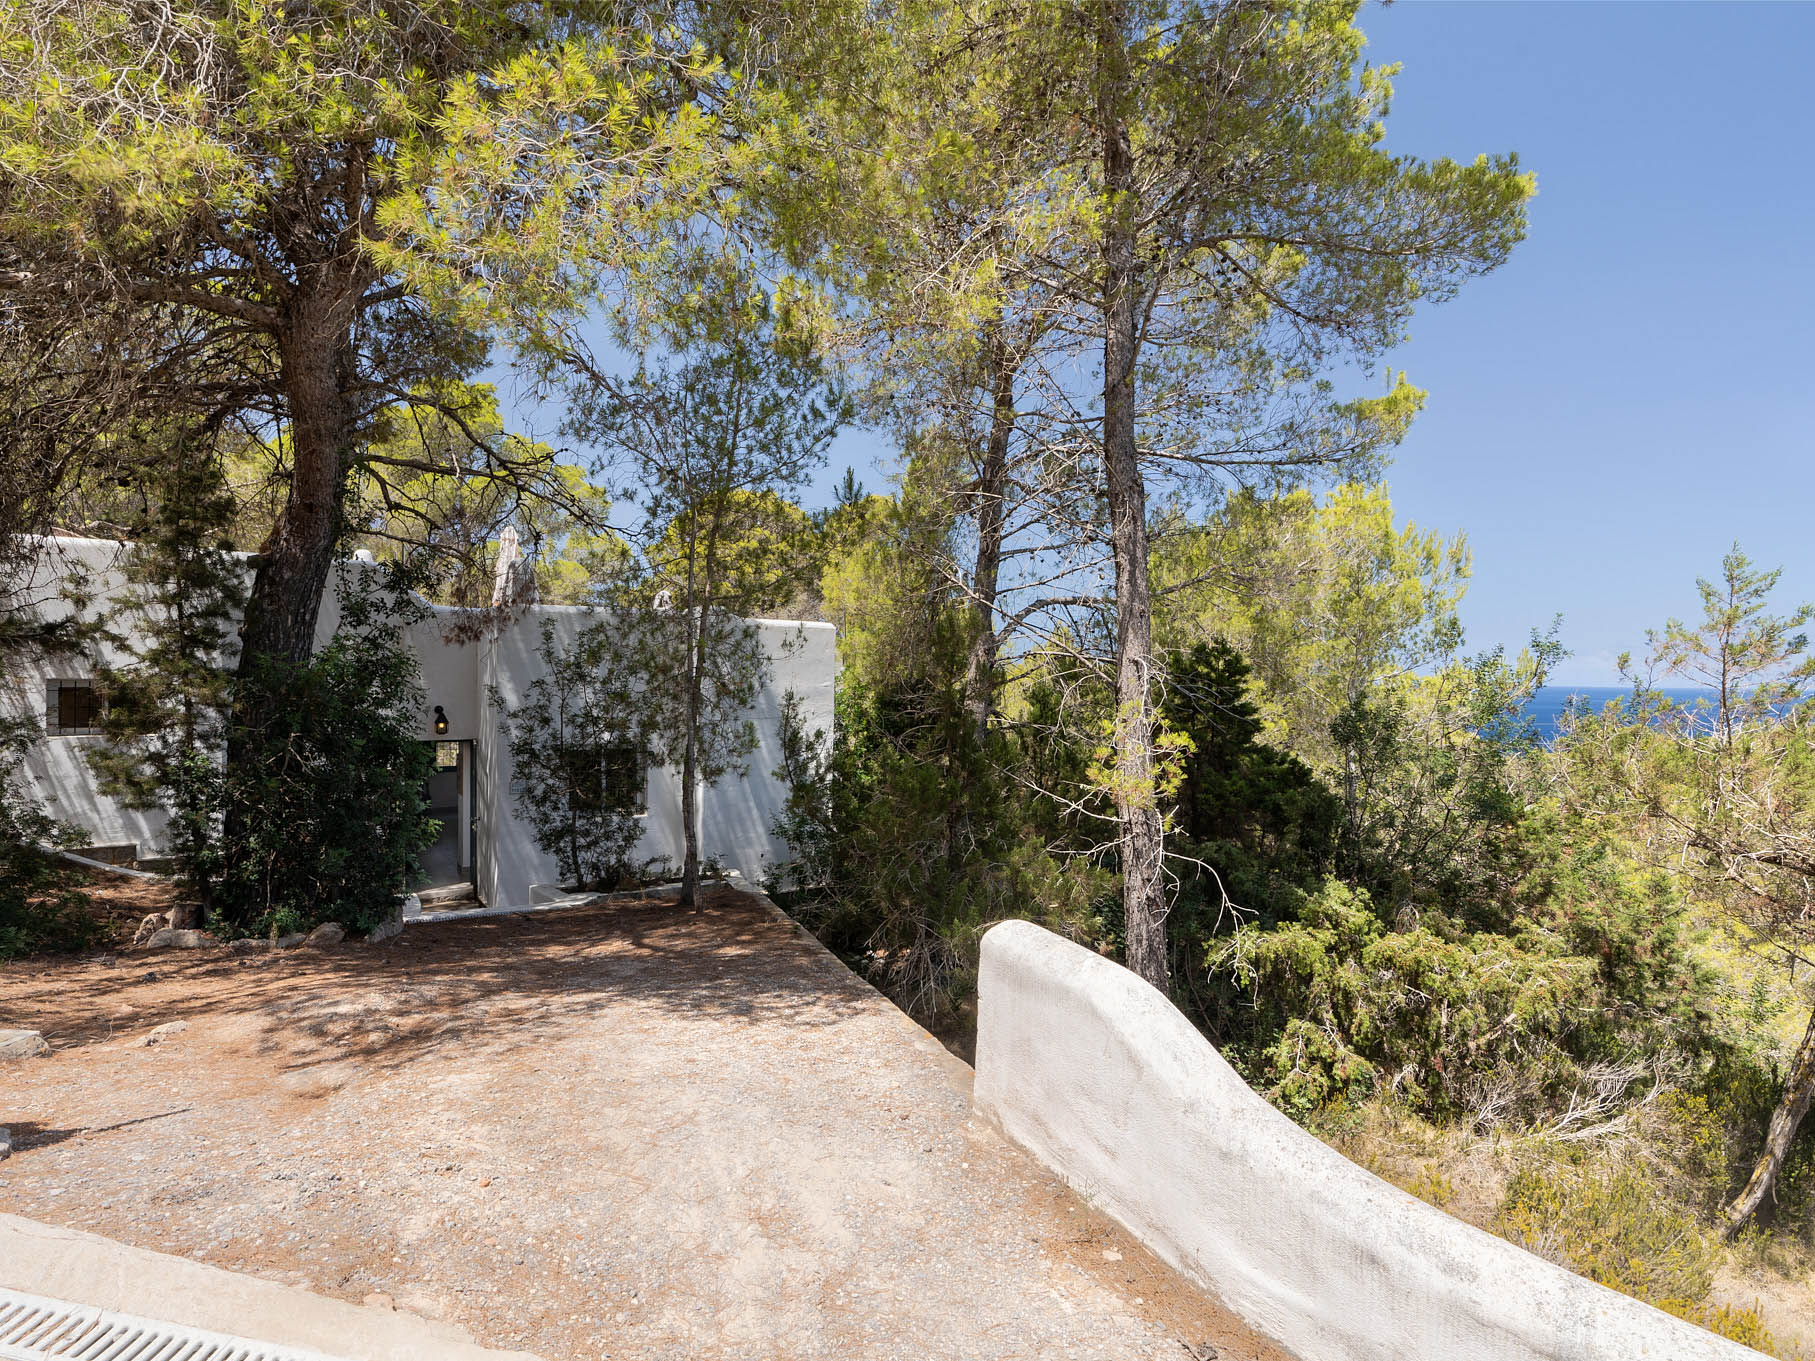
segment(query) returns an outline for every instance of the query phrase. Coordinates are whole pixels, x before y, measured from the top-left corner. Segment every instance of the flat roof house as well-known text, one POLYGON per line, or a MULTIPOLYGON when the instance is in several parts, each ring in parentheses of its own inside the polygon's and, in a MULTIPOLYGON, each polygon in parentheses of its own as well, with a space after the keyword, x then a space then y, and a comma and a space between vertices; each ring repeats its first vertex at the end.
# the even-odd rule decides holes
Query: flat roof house
MULTIPOLYGON (((511 755, 489 696, 494 690, 513 708, 544 669, 538 651, 544 623, 565 643, 602 615, 585 607, 528 604, 490 613, 476 632, 461 609, 429 605, 427 618, 407 628, 406 637, 420 664, 424 693, 419 736, 437 744, 437 768, 426 793, 444 828, 441 841, 424 856, 429 886, 470 882, 479 901, 496 907, 529 904, 534 886, 555 884, 558 870, 516 814, 511 755)), ((755 880, 790 854, 771 828, 789 792, 777 777, 782 697, 793 691, 808 727, 831 732, 836 652, 831 624, 754 620, 771 665, 768 680, 749 712, 760 742, 744 770, 700 791, 700 853, 755 880)), ((111 848, 116 858, 147 860, 166 852, 164 814, 135 809, 101 793, 84 751, 99 741, 94 677, 101 666, 130 660, 103 642, 88 657, 50 657, 10 671, 0 689, 0 709, 37 716, 46 733, 24 761, 29 790, 55 818, 85 830, 95 847, 111 848)), ((87 574, 92 599, 84 614, 104 615, 126 586, 121 568, 128 545, 104 539, 46 538, 27 593, 50 620, 71 612, 58 588, 75 571, 87 574)), ((638 859, 681 858, 683 842, 678 771, 651 766, 616 772, 616 778, 643 780, 643 833, 634 853, 638 859)), ((332 636, 339 616, 331 589, 317 621, 317 646, 332 636)), ((337 566, 342 573, 382 570, 356 557, 337 566)))

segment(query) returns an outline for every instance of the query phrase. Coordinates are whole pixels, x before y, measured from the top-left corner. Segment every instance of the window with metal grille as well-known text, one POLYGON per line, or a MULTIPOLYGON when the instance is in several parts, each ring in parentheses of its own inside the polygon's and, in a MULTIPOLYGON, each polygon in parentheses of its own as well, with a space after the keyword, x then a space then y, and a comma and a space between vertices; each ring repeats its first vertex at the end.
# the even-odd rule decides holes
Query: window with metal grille
POLYGON ((602 792, 608 806, 639 815, 646 813, 647 759, 644 752, 632 745, 618 745, 607 749, 604 756, 602 776, 602 792))
POLYGON ((642 815, 647 812, 647 756, 640 748, 629 744, 570 749, 565 755, 568 778, 574 804, 579 808, 597 811, 609 810, 642 815))
POLYGON ((92 681, 83 679, 55 679, 46 681, 46 731, 54 736, 99 734, 104 704, 92 681))

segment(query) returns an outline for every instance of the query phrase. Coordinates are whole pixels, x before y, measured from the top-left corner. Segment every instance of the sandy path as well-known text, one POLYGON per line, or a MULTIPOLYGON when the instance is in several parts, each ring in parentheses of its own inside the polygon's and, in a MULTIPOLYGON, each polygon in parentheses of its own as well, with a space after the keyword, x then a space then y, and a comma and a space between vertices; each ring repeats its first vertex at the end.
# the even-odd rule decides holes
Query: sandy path
POLYGON ((0 1169, 0 1209, 357 1300, 374 1293, 467 1328, 479 1341, 564 1358, 1191 1358, 1278 1361, 1285 1355, 1248 1334, 1010 1146, 968 1118, 967 1068, 755 901, 723 889, 700 913, 642 903, 412 929, 387 946, 257 955, 120 953, 110 961, 0 969, 0 1023, 43 1029, 56 1052, 0 1069, 0 1118, 22 1146, 0 1169), (134 1041, 173 1019, 189 1026, 152 1047, 134 1041))

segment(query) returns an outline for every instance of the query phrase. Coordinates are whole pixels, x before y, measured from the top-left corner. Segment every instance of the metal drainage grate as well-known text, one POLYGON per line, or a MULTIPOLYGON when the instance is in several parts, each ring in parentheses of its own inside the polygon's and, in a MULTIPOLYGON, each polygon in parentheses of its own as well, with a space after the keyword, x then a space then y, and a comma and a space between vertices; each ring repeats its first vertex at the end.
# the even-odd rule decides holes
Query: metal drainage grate
POLYGON ((49 1357, 73 1361, 345 1361, 312 1351, 272 1345, 0 1288, 0 1357, 8 1361, 46 1361, 49 1357))

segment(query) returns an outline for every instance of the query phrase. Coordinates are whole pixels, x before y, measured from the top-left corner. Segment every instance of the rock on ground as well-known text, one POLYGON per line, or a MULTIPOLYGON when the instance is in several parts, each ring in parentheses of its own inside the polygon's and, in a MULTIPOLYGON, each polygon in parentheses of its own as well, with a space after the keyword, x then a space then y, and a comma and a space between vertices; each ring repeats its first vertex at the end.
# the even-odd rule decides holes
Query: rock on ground
POLYGON ((212 935, 202 930, 166 928, 155 931, 144 943, 147 948, 158 949, 172 948, 195 949, 213 946, 221 943, 212 935))
POLYGON ((166 910, 145 915, 136 932, 132 942, 134 946, 145 946, 158 932, 171 926, 171 913, 166 910))
POLYGON ((21 1059, 41 1056, 49 1053, 49 1046, 38 1031, 17 1029, 0 1030, 0 1059, 21 1059))
POLYGON ((136 1046, 143 1047, 155 1046, 189 1029, 187 1021, 178 1020, 157 1026, 131 1042, 136 1046))
POLYGON ((317 948, 341 943, 345 938, 345 929, 337 923, 329 922, 317 926, 308 936, 304 944, 317 948))

